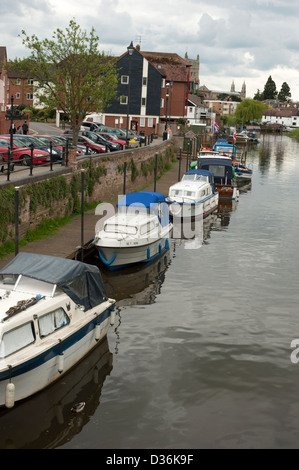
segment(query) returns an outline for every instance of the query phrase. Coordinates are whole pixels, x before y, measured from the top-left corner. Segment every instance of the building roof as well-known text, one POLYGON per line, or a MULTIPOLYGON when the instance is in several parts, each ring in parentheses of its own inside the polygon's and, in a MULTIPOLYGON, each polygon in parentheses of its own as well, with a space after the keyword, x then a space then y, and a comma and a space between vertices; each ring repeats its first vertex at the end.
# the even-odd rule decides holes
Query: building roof
POLYGON ((188 77, 188 70, 191 66, 190 61, 181 57, 175 53, 156 52, 144 51, 139 51, 147 61, 148 60, 167 80, 172 80, 178 82, 186 82, 188 77))
POLYGON ((277 117, 286 117, 299 116, 299 111, 295 106, 294 108, 292 107, 286 108, 288 107, 282 107, 280 108, 269 108, 269 109, 265 111, 264 116, 267 116, 272 117, 270 116, 277 117))

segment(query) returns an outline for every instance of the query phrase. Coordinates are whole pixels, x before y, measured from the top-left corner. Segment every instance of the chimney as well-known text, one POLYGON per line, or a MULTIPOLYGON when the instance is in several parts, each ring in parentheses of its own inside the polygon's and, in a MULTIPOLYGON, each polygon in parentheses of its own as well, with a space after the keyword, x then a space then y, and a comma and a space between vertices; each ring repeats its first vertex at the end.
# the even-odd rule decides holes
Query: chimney
POLYGON ((139 53, 140 49, 140 45, 138 45, 140 44, 136 45, 136 49, 139 53))

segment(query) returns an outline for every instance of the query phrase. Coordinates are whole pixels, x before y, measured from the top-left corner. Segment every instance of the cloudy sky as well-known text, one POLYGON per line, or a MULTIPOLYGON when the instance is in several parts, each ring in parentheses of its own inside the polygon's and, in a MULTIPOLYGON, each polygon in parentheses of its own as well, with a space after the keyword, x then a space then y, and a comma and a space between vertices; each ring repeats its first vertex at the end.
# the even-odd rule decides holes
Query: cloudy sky
POLYGON ((97 0, 87 3, 80 0, 30 0, 26 2, 18 0, 1 0, 1 46, 6 46, 9 59, 29 56, 29 51, 22 44, 22 40, 19 36, 24 29, 29 36, 34 34, 40 39, 51 38, 54 31, 58 28, 64 29, 72 18, 88 33, 93 26, 100 39, 99 50, 114 55, 122 54, 130 43, 141 44, 141 48, 146 51, 175 52, 184 57, 187 51, 189 58, 200 57, 200 83, 213 90, 229 91, 233 80, 237 91, 241 90, 242 84, 246 83, 247 97, 253 97, 257 90, 263 91, 265 84, 270 74, 275 83, 278 92, 284 80, 289 85, 293 100, 299 101, 299 0, 293 0, 122 0, 97 0))

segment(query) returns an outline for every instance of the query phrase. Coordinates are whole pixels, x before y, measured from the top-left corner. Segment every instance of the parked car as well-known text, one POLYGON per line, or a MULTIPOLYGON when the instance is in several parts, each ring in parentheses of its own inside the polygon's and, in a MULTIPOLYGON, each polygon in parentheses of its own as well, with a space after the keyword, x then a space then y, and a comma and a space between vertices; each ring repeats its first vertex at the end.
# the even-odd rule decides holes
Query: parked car
MULTIPOLYGON (((31 149, 25 146, 24 147, 24 142, 14 137, 12 150, 13 158, 13 162, 18 162, 24 165, 30 165, 31 159, 31 149)), ((44 164, 50 162, 50 157, 48 153, 43 150, 33 149, 33 164, 44 164)), ((3 161, 8 162, 8 148, 10 145, 10 137, 6 136, 0 136, 0 154, 3 161)))
MULTIPOLYGON (((146 136, 137 134, 131 130, 128 130, 128 136, 130 139, 134 139, 142 143, 146 143, 146 136)), ((126 135, 126 129, 121 129, 126 135)))
POLYGON ((106 132, 100 132, 96 134, 98 134, 104 137, 106 140, 120 145, 121 149, 125 148, 126 142, 125 140, 121 139, 120 140, 116 134, 114 134, 106 132))
POLYGON ((81 123, 81 131, 88 130, 95 132, 96 132, 100 131, 101 127, 102 126, 94 122, 90 121, 86 121, 81 123))
MULTIPOLYGON (((107 151, 120 151, 123 146, 118 143, 112 142, 106 139, 106 138, 96 131, 97 132, 87 131, 79 131, 79 135, 87 137, 95 143, 98 144, 105 146, 106 149, 107 147, 107 151)), ((66 134, 72 134, 71 130, 66 132, 66 134)))
MULTIPOLYGON (((49 156, 50 157, 51 150, 49 144, 48 144, 42 140, 41 140, 36 136, 15 134, 13 139, 17 138, 22 142, 24 142, 24 146, 29 147, 32 143, 34 147, 34 148, 42 150, 46 152, 49 156)), ((62 159, 62 152, 61 150, 57 148, 53 148, 52 151, 52 161, 61 161, 62 159)))
MULTIPOLYGON (((101 131, 101 134, 105 132, 106 133, 110 133, 116 135, 117 135, 118 138, 125 141, 126 143, 126 131, 121 130, 123 129, 108 127, 102 127, 100 133, 101 131)), ((139 145, 138 141, 134 139, 130 139, 129 142, 129 147, 134 148, 139 146, 139 145)))
MULTIPOLYGON (((53 141, 59 146, 61 145, 62 148, 65 147, 68 139, 62 136, 45 136, 43 137, 47 137, 53 141)), ((86 154, 86 147, 81 145, 77 145, 77 156, 82 156, 86 154)))
MULTIPOLYGON (((78 144, 84 146, 86 151, 86 149, 90 149, 92 153, 103 153, 107 152, 105 146, 95 143, 91 140, 85 136, 79 135, 78 138, 78 144)), ((71 143, 72 141, 72 134, 63 134, 63 137, 67 138, 71 143)))

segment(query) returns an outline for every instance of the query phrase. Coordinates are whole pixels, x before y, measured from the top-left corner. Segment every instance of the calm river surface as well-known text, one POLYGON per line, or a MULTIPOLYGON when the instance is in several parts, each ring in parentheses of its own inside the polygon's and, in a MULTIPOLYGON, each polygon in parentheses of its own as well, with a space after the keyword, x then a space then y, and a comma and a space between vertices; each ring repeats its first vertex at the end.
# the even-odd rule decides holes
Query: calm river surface
POLYGON ((299 344, 299 257, 298 243, 299 223, 298 194, 299 168, 299 145, 286 137, 265 137, 247 156, 247 163, 253 170, 252 186, 242 189, 238 204, 221 203, 219 212, 204 221, 202 246, 199 238, 192 240, 173 239, 167 254, 157 262, 143 269, 114 274, 103 273, 108 293, 118 299, 115 325, 109 329, 108 340, 101 344, 69 374, 47 390, 11 410, 0 413, 0 448, 135 449, 299 448, 299 354, 296 350, 299 344), (81 401, 86 402, 84 410, 76 415, 71 412, 71 406, 81 401))

